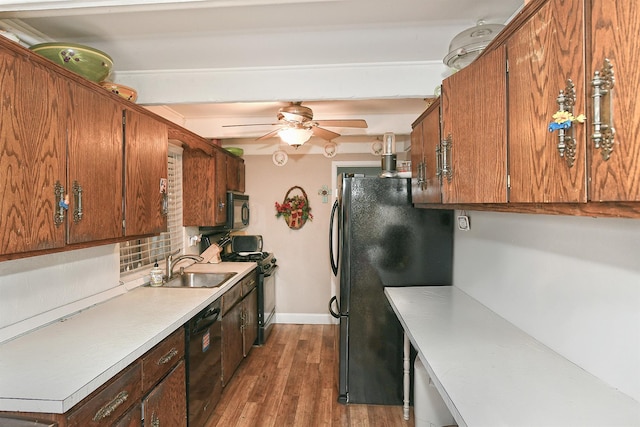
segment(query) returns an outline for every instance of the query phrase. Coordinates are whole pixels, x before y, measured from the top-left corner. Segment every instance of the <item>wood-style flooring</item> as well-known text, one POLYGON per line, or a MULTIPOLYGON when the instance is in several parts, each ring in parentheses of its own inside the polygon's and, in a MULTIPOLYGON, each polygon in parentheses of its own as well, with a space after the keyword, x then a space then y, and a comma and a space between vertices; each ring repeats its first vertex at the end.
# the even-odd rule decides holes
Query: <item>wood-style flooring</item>
POLYGON ((224 390, 221 400, 206 427, 260 426, 289 427, 312 427, 321 426, 344 427, 414 427, 413 412, 409 421, 403 421, 402 406, 355 405, 343 405, 337 402, 337 360, 335 344, 336 325, 294 325, 276 324, 265 346, 254 347, 238 369, 230 383, 224 390))

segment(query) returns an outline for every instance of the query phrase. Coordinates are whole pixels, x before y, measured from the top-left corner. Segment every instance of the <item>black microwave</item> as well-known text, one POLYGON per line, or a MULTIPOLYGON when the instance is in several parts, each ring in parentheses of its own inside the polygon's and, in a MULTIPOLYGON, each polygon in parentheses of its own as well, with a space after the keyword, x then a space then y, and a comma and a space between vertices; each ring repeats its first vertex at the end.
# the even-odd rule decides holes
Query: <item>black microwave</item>
POLYGON ((227 192, 227 219, 226 228, 230 230, 239 230, 248 227, 250 220, 249 196, 241 193, 233 192, 227 192))

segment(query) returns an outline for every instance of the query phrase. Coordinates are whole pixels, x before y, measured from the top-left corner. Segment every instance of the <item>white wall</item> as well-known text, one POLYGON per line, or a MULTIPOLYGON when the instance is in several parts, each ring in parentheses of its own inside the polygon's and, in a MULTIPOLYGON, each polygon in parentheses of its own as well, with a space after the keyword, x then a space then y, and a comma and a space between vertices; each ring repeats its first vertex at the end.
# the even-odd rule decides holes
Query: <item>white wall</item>
POLYGON ((456 232, 454 254, 454 284, 514 324, 578 365, 635 399, 640 401, 640 261, 640 220, 471 212, 471 231, 456 232))
POLYGON ((50 322, 125 291, 119 285, 119 263, 118 246, 113 244, 84 249, 39 256, 10 261, 0 262, 0 342, 39 326, 50 322))

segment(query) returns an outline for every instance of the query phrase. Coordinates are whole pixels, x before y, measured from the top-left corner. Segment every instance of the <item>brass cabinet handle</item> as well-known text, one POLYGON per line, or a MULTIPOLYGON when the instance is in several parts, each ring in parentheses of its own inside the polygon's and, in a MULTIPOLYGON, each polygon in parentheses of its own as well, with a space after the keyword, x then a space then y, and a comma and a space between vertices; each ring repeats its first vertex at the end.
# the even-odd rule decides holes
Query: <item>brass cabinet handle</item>
POLYGON ((54 212, 54 224, 58 227, 64 222, 65 212, 68 208, 68 204, 65 199, 65 190, 60 181, 56 181, 54 185, 54 193, 56 201, 56 206, 54 212))
POLYGON ((74 213, 73 217, 76 224, 82 220, 83 216, 82 200, 83 190, 81 185, 76 181, 74 180, 72 190, 75 197, 75 204, 74 213))
POLYGON ((602 149, 601 155, 606 162, 609 159, 613 149, 615 130, 613 126, 613 121, 612 100, 611 91, 615 85, 615 81, 613 67, 609 59, 605 59, 602 69, 595 71, 591 84, 593 88, 592 96, 593 100, 593 121, 594 131, 591 138, 594 142, 595 149, 602 149), (609 94, 606 110, 608 116, 605 123, 602 117, 603 110, 602 99, 609 94))
POLYGON ((128 396, 128 392, 123 390, 111 401, 106 405, 96 412, 93 418, 93 422, 97 422, 108 417, 121 405, 127 400, 128 396))
MULTIPOLYGON (((558 140, 557 147, 560 157, 564 158, 569 168, 573 167, 575 162, 576 148, 576 141, 573 132, 573 127, 570 120, 568 128, 558 128, 558 140)), ((573 108, 575 104, 576 97, 575 92, 575 86, 571 79, 568 79, 566 88, 564 90, 560 90, 557 100, 559 111, 559 113, 564 112, 569 113, 569 116, 573 117, 573 108)))
POLYGON ((173 348, 166 354, 156 361, 157 365, 163 365, 171 361, 178 353, 177 349, 173 348))
POLYGON ((452 137, 450 133, 445 140, 441 140, 441 158, 442 156, 441 165, 441 175, 447 178, 448 181, 451 182, 453 173, 452 169, 448 163, 449 157, 449 153, 451 149, 452 143, 452 137))
POLYGON ((163 217, 167 217, 169 213, 169 197, 167 192, 166 191, 162 193, 162 199, 161 203, 162 205, 161 209, 161 213, 163 217))

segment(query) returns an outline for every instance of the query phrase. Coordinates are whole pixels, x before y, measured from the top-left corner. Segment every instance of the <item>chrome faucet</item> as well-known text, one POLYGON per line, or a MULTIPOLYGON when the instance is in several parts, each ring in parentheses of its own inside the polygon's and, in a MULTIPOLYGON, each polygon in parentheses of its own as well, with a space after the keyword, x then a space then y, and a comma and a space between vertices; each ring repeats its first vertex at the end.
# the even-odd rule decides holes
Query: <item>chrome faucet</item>
POLYGON ((179 253, 180 249, 166 256, 166 281, 170 281, 173 276, 173 270, 175 265, 181 261, 185 259, 191 259, 197 262, 203 261, 203 258, 197 255, 193 255, 187 254, 179 256, 174 259, 173 256, 179 253))

